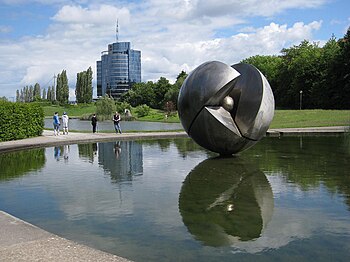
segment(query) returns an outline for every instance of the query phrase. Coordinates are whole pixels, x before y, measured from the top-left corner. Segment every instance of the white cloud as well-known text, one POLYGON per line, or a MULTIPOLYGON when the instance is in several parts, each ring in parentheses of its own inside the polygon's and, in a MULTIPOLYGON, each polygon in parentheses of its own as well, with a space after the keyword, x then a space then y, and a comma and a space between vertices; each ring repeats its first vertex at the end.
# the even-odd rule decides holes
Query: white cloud
POLYGON ((12 31, 12 28, 10 26, 6 26, 0 25, 0 33, 8 33, 12 31))
POLYGON ((107 25, 115 23, 117 17, 125 22, 128 23, 130 19, 130 13, 128 9, 124 7, 120 8, 120 9, 116 7, 107 5, 102 5, 95 9, 83 8, 80 6, 76 6, 66 5, 68 6, 63 6, 53 18, 56 22, 60 22, 69 24, 73 23, 82 24, 92 24, 96 26, 100 26, 107 25))
POLYGON ((107 45, 115 41, 115 22, 119 19, 119 41, 131 41, 133 49, 141 50, 142 56, 142 81, 156 80, 163 76, 173 81, 181 70, 190 71, 203 62, 210 60, 217 60, 231 64, 236 63, 243 59, 256 54, 278 54, 281 49, 306 39, 312 40, 314 32, 321 27, 322 21, 315 21, 308 24, 299 22, 292 25, 272 23, 263 27, 258 28, 251 26, 242 33, 235 33, 238 25, 243 26, 250 15, 262 15, 263 10, 269 9, 270 15, 288 8, 314 7, 325 2, 321 0, 304 1, 282 1, 273 5, 277 1, 228 1, 219 3, 212 1, 188 1, 180 0, 174 1, 150 0, 146 2, 110 5, 106 4, 83 5, 71 4, 62 6, 53 17, 45 35, 33 37, 27 37, 11 42, 0 41, 0 75, 1 95, 13 96, 16 89, 20 89, 24 86, 39 82, 43 87, 53 75, 66 68, 71 89, 75 89, 76 73, 85 70, 91 65, 95 75, 96 69, 96 60, 100 60, 100 53, 107 49, 107 45), (217 31, 230 32, 224 37, 215 37, 217 31))

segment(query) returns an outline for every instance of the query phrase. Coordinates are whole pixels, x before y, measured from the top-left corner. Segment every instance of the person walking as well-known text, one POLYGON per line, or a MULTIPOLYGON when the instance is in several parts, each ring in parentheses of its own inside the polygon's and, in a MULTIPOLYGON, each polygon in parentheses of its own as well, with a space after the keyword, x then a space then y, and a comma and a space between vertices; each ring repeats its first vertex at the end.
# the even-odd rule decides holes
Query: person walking
POLYGON ((95 115, 94 113, 91 119, 92 128, 92 132, 95 133, 96 133, 97 121, 96 113, 95 115))
POLYGON ((57 136, 55 135, 59 135, 59 129, 60 123, 59 119, 58 112, 55 112, 53 118, 53 119, 54 135, 57 136))
POLYGON ((62 116, 63 133, 63 135, 67 134, 68 136, 68 122, 69 118, 66 112, 64 112, 62 116))
POLYGON ((121 118, 118 112, 116 112, 113 117, 113 120, 116 133, 118 134, 118 131, 121 135, 122 133, 120 125, 119 121, 120 123, 121 118))

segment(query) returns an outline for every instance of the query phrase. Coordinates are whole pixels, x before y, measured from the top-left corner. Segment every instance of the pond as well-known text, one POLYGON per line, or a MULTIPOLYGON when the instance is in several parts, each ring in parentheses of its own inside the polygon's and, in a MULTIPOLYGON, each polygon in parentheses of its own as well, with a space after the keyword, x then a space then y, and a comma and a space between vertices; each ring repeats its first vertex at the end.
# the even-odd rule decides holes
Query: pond
MULTIPOLYGON (((177 123, 153 122, 139 121, 120 121, 122 131, 162 131, 179 130, 183 130, 182 124, 177 123)), ((69 129, 77 131, 92 131, 92 126, 90 121, 86 121, 78 119, 69 119, 69 129)), ((97 131, 114 131, 113 121, 98 121, 97 131)), ((48 129, 53 129, 52 118, 45 118, 44 123, 44 127, 48 129)))
POLYGON ((196 145, 189 138, 140 141, 120 141, 62 146, 0 154, 0 209, 60 236, 136 261, 311 261, 350 261, 350 138, 346 135, 341 136, 265 138, 255 146, 235 157, 220 158, 196 145))

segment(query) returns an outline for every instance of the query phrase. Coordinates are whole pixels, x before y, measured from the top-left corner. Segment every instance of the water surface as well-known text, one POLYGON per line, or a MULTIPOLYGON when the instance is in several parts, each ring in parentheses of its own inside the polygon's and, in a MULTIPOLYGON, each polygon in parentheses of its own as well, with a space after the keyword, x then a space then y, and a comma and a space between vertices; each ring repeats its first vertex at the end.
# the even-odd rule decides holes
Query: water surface
POLYGON ((196 145, 188 138, 141 141, 117 141, 102 143, 71 145, 0 154, 0 209, 63 237, 137 261, 311 261, 348 261, 350 257, 350 142, 347 136, 331 136, 327 137, 297 137, 265 138, 254 147, 233 158, 219 158, 196 145))

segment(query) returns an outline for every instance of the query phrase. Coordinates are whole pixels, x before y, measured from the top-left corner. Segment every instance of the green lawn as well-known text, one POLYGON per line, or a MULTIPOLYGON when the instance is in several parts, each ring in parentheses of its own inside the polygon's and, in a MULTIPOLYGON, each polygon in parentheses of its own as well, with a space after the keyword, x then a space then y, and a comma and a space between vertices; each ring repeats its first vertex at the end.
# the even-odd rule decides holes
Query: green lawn
POLYGON ((313 127, 336 126, 350 126, 350 110, 276 110, 275 113, 274 118, 269 128, 286 128, 309 127, 313 127))
MULTIPOLYGON (((276 110, 275 113, 274 118, 270 126, 270 128, 317 127, 328 126, 350 126, 350 110, 276 110)), ((65 110, 70 117, 78 117, 91 114, 95 112, 96 108, 94 104, 89 104, 87 105, 69 105, 64 107, 55 105, 43 106, 45 115, 46 117, 50 117, 57 111, 61 116, 65 110)), ((151 109, 148 116, 137 118, 137 120, 144 121, 167 122, 180 122, 176 112, 165 118, 166 113, 161 110, 151 109)), ((133 115, 136 116, 135 112, 133 115)))
POLYGON ((49 105, 43 106, 44 112, 45 117, 52 117, 55 112, 58 112, 60 116, 64 113, 62 112, 67 112, 68 116, 71 117, 79 117, 85 114, 92 114, 96 112, 96 106, 93 104, 89 104, 83 105, 85 104, 81 105, 68 105, 64 106, 54 105, 49 105))

